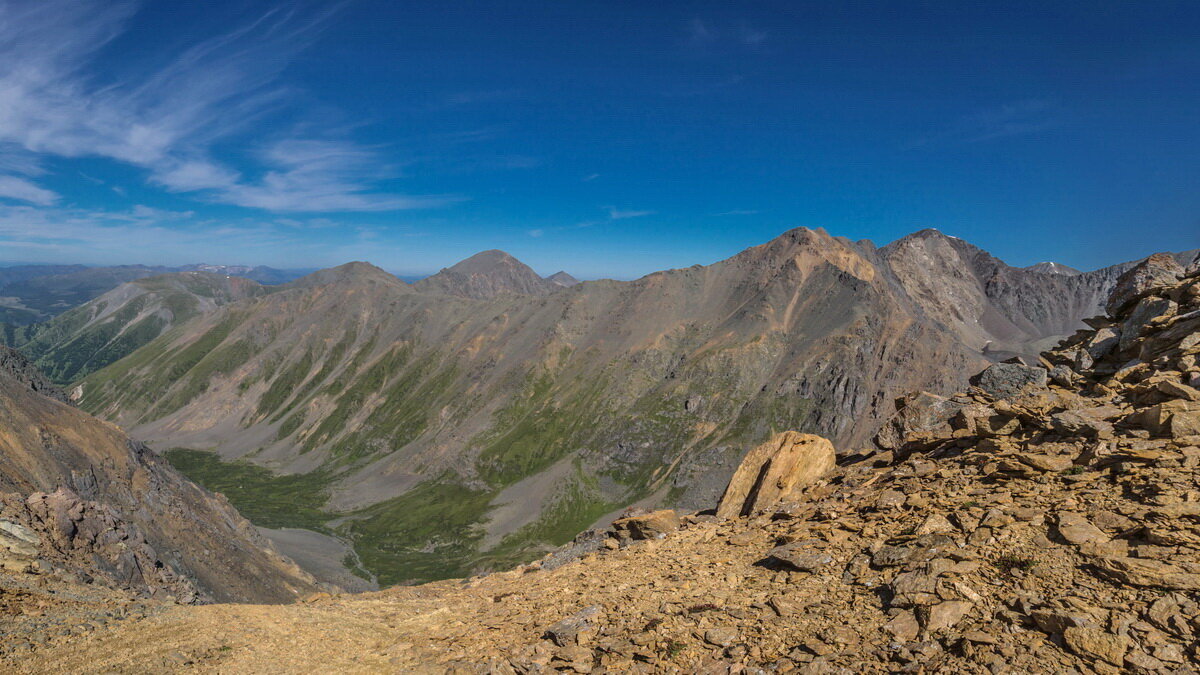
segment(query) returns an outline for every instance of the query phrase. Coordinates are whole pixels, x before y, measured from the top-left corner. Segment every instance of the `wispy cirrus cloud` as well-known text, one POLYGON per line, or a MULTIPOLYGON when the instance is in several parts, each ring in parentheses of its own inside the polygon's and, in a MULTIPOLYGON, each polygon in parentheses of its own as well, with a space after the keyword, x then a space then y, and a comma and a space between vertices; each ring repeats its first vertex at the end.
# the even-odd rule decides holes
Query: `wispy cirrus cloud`
POLYGON ((17 153, 38 156, 107 158, 146 169, 150 181, 173 192, 191 194, 210 201, 273 211, 377 211, 420 208, 446 203, 445 197, 414 197, 377 191, 377 179, 388 176, 388 168, 374 152, 345 138, 281 134, 241 158, 240 169, 221 156, 222 144, 263 118, 286 108, 295 93, 276 82, 280 73, 297 54, 310 45, 333 10, 305 6, 271 10, 231 30, 179 50, 135 76, 129 73, 104 81, 94 65, 106 45, 124 33, 139 4, 96 0, 45 0, 35 3, 0 0, 0 175, 0 196, 41 205, 53 203, 55 195, 9 168, 4 157, 17 153))
POLYGON ((966 142, 974 143, 1030 134, 1053 128, 1061 123, 1057 109, 1049 102, 1038 100, 1027 100, 1002 105, 994 108, 981 111, 963 120, 958 131, 959 136, 966 142))
POLYGON ((380 163, 371 150, 342 142, 306 139, 285 139, 262 148, 258 155, 264 165, 272 167, 257 180, 249 180, 236 172, 206 159, 189 159, 165 165, 152 175, 152 181, 174 192, 195 192, 214 201, 273 211, 383 211, 433 207, 449 203, 457 198, 444 196, 405 196, 374 193, 367 190, 371 177, 380 170, 380 163))
POLYGON ((693 17, 686 23, 684 31, 687 43, 693 47, 704 47, 723 43, 752 48, 762 45, 769 38, 769 33, 765 30, 753 27, 744 23, 733 26, 726 25, 720 26, 699 17, 693 17))

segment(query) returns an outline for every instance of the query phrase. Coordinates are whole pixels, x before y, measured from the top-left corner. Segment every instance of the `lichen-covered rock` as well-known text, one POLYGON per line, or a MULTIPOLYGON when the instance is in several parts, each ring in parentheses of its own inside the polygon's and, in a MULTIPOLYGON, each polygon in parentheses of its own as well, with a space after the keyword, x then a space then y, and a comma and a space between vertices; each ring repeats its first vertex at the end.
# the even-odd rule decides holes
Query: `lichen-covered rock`
POLYGON ((1070 650, 1084 657, 1102 660, 1114 666, 1121 666, 1124 661, 1124 657, 1129 648, 1129 639, 1123 636, 1111 634, 1096 628, 1070 627, 1063 634, 1064 641, 1070 650))
POLYGON ((18 572, 26 572, 37 557, 39 551, 38 546, 41 542, 41 538, 34 532, 25 526, 11 520, 0 520, 0 569, 18 572))
POLYGON ((805 543, 794 543, 777 547, 770 551, 769 557, 784 564, 793 569, 806 572, 816 572, 827 566, 833 562, 833 557, 805 543))

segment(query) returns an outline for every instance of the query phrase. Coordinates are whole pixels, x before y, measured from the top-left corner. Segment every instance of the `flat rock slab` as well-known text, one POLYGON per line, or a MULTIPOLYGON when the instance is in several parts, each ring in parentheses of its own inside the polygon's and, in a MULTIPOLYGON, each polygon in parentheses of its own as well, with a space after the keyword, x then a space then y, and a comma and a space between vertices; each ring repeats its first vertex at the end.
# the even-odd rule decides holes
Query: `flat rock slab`
POLYGON ((816 572, 832 563, 834 559, 830 555, 816 550, 807 544, 798 543, 780 546, 770 551, 769 557, 799 571, 816 572))

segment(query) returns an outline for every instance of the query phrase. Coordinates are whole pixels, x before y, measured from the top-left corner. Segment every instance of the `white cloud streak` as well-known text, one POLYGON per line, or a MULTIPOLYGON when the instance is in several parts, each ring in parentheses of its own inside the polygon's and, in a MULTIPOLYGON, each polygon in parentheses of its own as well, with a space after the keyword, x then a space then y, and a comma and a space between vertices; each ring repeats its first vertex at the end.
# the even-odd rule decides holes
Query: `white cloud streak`
POLYGON ((93 0, 41 0, 37 3, 0 0, 0 173, 8 174, 0 185, 0 196, 42 205, 54 203, 54 194, 12 174, 23 173, 12 166, 20 155, 106 158, 144 168, 151 182, 173 192, 193 194, 204 200, 272 211, 376 211, 421 208, 447 203, 444 197, 416 197, 379 193, 373 186, 389 171, 373 151, 341 138, 280 137, 264 144, 248 158, 255 168, 249 177, 218 157, 220 144, 287 105, 293 93, 275 81, 292 58, 311 43, 329 12, 301 16, 299 10, 271 10, 250 23, 187 47, 138 78, 128 74, 106 81, 96 76, 95 61, 107 45, 124 31, 137 9, 136 3, 93 0))
MULTIPOLYGON (((169 211, 138 205, 126 210, 115 211, 0 204, 0 251, 5 261, 69 260, 88 264, 145 263, 142 249, 129 243, 152 247, 158 264, 186 264, 203 260, 233 264, 255 264, 294 265, 296 252, 302 252, 306 260, 340 262, 346 259, 339 247, 355 246, 376 234, 370 227, 361 227, 335 247, 318 231, 326 225, 322 218, 295 220, 283 218, 270 220, 244 219, 221 222, 199 218, 191 211, 169 211)), ((353 251, 359 259, 366 256, 368 252, 360 248, 353 251)), ((400 236, 389 228, 387 235, 400 236)))
POLYGON ((51 191, 40 187, 28 180, 17 176, 5 175, 0 175, 0 197, 7 198, 43 206, 52 204, 58 200, 58 195, 51 191))

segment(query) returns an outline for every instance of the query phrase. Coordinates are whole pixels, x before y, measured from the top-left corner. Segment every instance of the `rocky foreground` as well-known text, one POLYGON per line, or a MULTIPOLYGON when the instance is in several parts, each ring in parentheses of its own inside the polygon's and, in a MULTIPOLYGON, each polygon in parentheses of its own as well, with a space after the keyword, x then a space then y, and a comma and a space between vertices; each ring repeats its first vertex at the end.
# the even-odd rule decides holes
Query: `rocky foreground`
POLYGON ((588 532, 554 555, 510 572, 351 596, 318 596, 287 606, 214 605, 135 612, 112 627, 56 638, 2 664, 23 672, 184 670, 232 672, 717 672, 1196 672, 1200 608, 1200 267, 1184 271, 1171 259, 1153 258, 1123 276, 1108 306, 1109 313, 1034 363, 998 363, 975 378, 975 387, 960 396, 912 395, 877 438, 880 449, 834 459, 832 447, 821 438, 788 432, 747 455, 716 511, 682 516, 670 511, 628 515, 603 532, 588 532))

